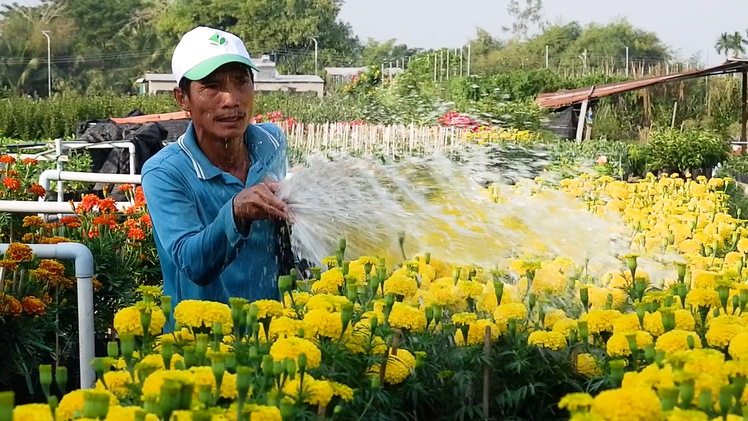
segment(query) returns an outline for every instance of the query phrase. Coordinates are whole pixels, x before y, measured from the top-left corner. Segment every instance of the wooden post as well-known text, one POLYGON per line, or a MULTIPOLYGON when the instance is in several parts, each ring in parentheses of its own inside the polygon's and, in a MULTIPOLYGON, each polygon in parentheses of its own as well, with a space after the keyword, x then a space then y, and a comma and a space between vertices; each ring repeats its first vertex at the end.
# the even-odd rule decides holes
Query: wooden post
POLYGON ((748 138, 747 134, 748 112, 748 69, 744 69, 742 73, 742 108, 741 131, 741 136, 740 141, 744 143, 741 144, 741 153, 745 153, 746 147, 745 143, 748 138))
POLYGON ((577 128, 576 135, 576 141, 581 142, 583 138, 583 134, 585 126, 586 120, 586 116, 588 105, 588 98, 582 101, 579 115, 577 128))

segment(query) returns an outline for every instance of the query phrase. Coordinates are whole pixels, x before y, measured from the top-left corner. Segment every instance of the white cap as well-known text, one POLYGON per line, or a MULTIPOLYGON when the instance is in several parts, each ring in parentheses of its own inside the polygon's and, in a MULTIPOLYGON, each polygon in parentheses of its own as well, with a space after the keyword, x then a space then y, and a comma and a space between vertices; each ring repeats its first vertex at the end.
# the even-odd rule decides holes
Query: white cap
POLYGON ((232 62, 242 63, 257 71, 242 40, 235 35, 221 30, 203 26, 199 26, 184 34, 175 49, 172 58, 172 73, 177 83, 184 77, 193 80, 200 80, 207 76, 220 66, 232 62))

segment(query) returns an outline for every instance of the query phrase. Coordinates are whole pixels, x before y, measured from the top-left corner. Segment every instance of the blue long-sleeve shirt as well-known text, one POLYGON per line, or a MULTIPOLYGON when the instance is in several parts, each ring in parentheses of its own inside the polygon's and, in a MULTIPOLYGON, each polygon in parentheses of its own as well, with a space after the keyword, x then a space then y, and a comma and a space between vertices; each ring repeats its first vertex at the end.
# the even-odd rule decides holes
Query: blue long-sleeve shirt
POLYGON ((274 123, 250 124, 245 132, 251 163, 246 183, 221 170, 211 163, 198 146, 194 128, 191 122, 184 135, 145 162, 142 172, 142 185, 153 226, 155 240, 163 275, 163 294, 172 297, 173 309, 181 300, 192 299, 207 300, 228 303, 230 297, 242 297, 251 301, 264 298, 278 299, 277 281, 279 266, 277 251, 279 238, 270 220, 252 221, 248 235, 241 234, 234 222, 232 199, 237 193, 262 181, 265 175, 271 174, 278 180, 285 179, 287 168, 287 140, 285 135, 274 123))

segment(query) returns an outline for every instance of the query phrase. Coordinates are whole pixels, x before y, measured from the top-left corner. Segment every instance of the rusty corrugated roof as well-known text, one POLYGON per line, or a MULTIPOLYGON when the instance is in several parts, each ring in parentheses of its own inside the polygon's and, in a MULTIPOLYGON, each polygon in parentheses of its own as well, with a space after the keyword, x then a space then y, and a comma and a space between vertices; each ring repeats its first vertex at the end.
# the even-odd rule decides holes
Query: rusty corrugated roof
POLYGON ((649 87, 664 83, 722 74, 741 72, 748 69, 748 60, 730 60, 720 65, 700 70, 695 70, 643 79, 621 82, 542 94, 536 97, 536 103, 540 106, 546 108, 554 108, 580 102, 586 99, 593 99, 618 94, 649 87))

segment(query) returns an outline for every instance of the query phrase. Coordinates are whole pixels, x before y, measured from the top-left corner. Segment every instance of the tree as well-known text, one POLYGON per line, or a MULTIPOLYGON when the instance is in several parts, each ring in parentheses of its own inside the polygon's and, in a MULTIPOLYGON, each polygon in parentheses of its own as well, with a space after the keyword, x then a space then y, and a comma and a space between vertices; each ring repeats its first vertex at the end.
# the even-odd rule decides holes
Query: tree
POLYGON ((724 51, 726 61, 729 55, 729 51, 731 50, 732 42, 731 36, 726 32, 721 34, 717 41, 715 45, 716 52, 721 55, 724 51))
POLYGON ((52 73, 57 73, 59 65, 55 56, 69 56, 71 50, 68 42, 74 31, 74 25, 64 15, 65 6, 51 1, 43 1, 40 5, 32 7, 15 4, 4 5, 0 13, 0 86, 6 86, 19 93, 46 95, 48 77, 46 72, 47 40, 42 31, 49 30, 52 37, 50 48, 53 58, 52 73))
POLYGON ((537 25, 542 30, 544 26, 542 11, 543 5, 542 0, 524 0, 524 7, 520 4, 520 0, 510 0, 508 4, 507 11, 509 15, 515 17, 511 27, 503 27, 503 31, 510 31, 517 39, 526 39, 531 25, 537 25))
POLYGON ((370 38, 362 48, 362 53, 361 53, 363 64, 368 65, 378 65, 385 61, 401 61, 408 57, 412 57, 420 51, 420 49, 410 48, 405 44, 396 44, 397 40, 393 38, 382 43, 370 38))
POLYGON ((740 32, 736 31, 731 35, 729 36, 730 40, 730 46, 734 56, 736 57, 741 54, 746 52, 745 46, 746 40, 740 32))

